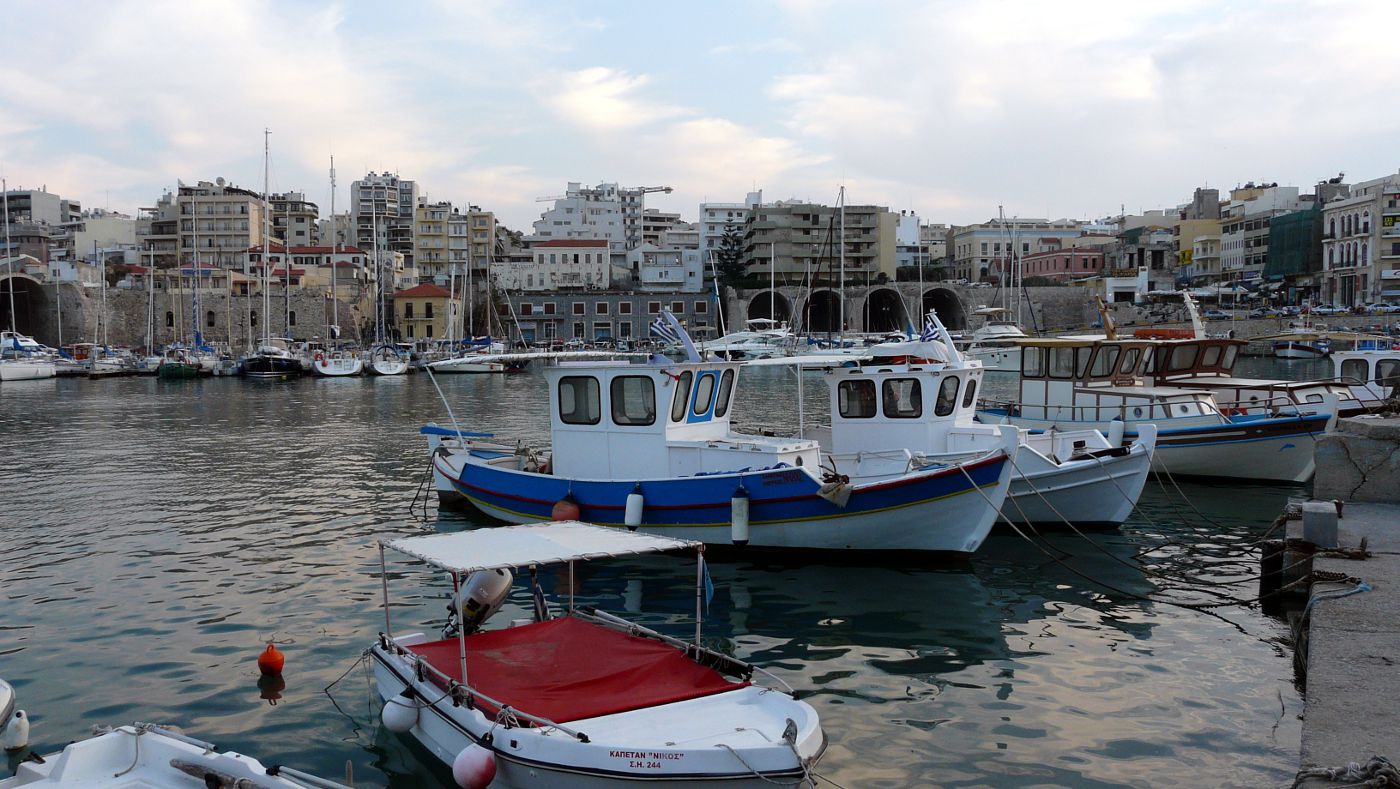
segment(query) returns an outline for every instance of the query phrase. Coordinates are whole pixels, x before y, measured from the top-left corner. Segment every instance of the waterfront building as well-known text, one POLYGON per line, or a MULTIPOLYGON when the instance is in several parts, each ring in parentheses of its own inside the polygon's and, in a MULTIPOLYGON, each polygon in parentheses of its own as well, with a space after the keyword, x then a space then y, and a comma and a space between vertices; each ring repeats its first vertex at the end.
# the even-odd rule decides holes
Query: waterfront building
POLYGON ((622 287, 630 285, 630 274, 625 267, 612 265, 611 242, 606 239, 556 239, 533 243, 529 260, 496 260, 491 265, 491 274, 499 287, 511 291, 535 293, 565 290, 606 290, 616 285, 622 287))
MULTIPOLYGON (((16 254, 31 254, 46 262, 52 259, 73 259, 75 255, 71 224, 82 220, 81 203, 48 192, 45 187, 40 189, 11 189, 4 193, 7 210, 6 218, 11 228, 11 242, 16 254), (14 238, 17 226, 23 226, 26 239, 22 248, 14 238), (40 242, 45 247, 41 254, 37 252, 40 242)), ((0 258, 6 254, 0 251, 0 258)))
POLYGON ((1022 258, 1022 275, 1028 280, 1033 278, 1059 282, 1064 282, 1100 276, 1103 272, 1105 256, 1102 248, 1089 246, 1083 247, 1071 246, 1057 249, 1050 249, 1026 254, 1022 258))
POLYGON ((137 249, 137 221, 132 217, 120 213, 96 209, 91 211, 84 211, 80 218, 67 224, 67 228, 72 240, 72 254, 63 256, 70 259, 90 254, 95 247, 99 249, 137 249))
POLYGON ((839 279, 842 270, 840 244, 843 235, 836 218, 844 214, 844 273, 849 284, 894 280, 896 276, 896 231, 898 216, 885 207, 869 205, 845 207, 844 211, 836 207, 797 201, 781 201, 755 206, 744 228, 744 258, 750 274, 766 279, 770 276, 784 284, 799 284, 809 276, 834 283, 839 279))
POLYGON ((903 270, 927 266, 930 262, 927 249, 923 242, 922 233, 923 225, 917 215, 912 212, 901 210, 896 219, 895 238, 895 258, 896 274, 903 270))
POLYGON ((704 253, 707 261, 711 252, 718 250, 723 236, 728 228, 733 227, 742 232, 754 208, 762 203, 762 191, 747 193, 744 203, 703 202, 699 205, 698 224, 698 248, 704 253))
POLYGON ((1348 195, 1337 195, 1323 206, 1321 297, 1323 301, 1343 306, 1379 302, 1400 303, 1400 174, 1393 174, 1351 185, 1348 195))
POLYGON ((449 202, 429 203, 426 198, 420 197, 415 212, 413 232, 413 258, 417 266, 419 275, 427 281, 435 281, 440 278, 446 279, 451 258, 449 238, 453 229, 459 230, 463 254, 465 258, 466 230, 466 221, 449 202))
POLYGON ((920 241, 924 248, 924 253, 928 260, 930 265, 935 266, 947 267, 948 235, 949 226, 940 222, 920 225, 920 241))
POLYGON ((197 254, 199 261, 223 268, 241 268, 246 260, 245 252, 249 247, 261 245, 263 240, 263 205, 260 193, 232 186, 219 177, 215 182, 201 181, 194 185, 178 184, 176 192, 163 194, 154 206, 141 208, 142 214, 136 221, 136 244, 141 250, 144 264, 160 268, 173 267, 178 261, 193 260, 197 254))
POLYGON ((442 339, 449 336, 448 322, 461 313, 460 299, 455 299, 447 289, 433 283, 421 283, 411 288, 397 292, 394 296, 393 305, 394 320, 399 328, 399 337, 409 341, 442 339))
POLYGON ((400 178, 397 174, 372 172, 351 184, 351 210, 354 229, 353 243, 363 249, 372 250, 376 248, 403 256, 403 266, 395 271, 414 268, 414 229, 415 213, 418 202, 418 184, 414 181, 400 178))
POLYGON ((1315 198, 1311 194, 1300 197, 1298 187, 1280 187, 1276 184, 1255 185, 1251 183, 1231 192, 1231 200, 1223 207, 1221 215, 1221 273, 1223 279, 1252 282, 1261 278, 1268 256, 1269 228, 1273 218, 1309 207, 1315 198))
POLYGON ((948 253, 952 259, 952 277, 972 282, 996 280, 1009 265, 1013 257, 1060 248, 1068 241, 1081 235, 1083 223, 1066 219, 1014 218, 992 219, 983 223, 949 228, 947 245, 948 253))
POLYGON ((1193 285, 1202 285, 1218 281, 1220 277, 1220 236, 1218 232, 1213 234, 1197 234, 1193 242, 1187 275, 1193 285))
POLYGON ((704 272, 698 250, 688 250, 677 248, 663 248, 649 244, 644 244, 626 254, 627 267, 631 276, 631 289, 645 293, 697 293, 704 290, 704 272))
POLYGON ((1321 205, 1315 204, 1302 210, 1273 217, 1270 223, 1267 260, 1263 272, 1264 279, 1269 281, 1261 287, 1271 296, 1286 289, 1287 302, 1293 303, 1316 296, 1318 274, 1322 272, 1322 249, 1323 217, 1321 205))
POLYGON ((677 213, 662 212, 657 209, 643 209, 641 221, 641 241, 638 247, 644 244, 649 244, 656 247, 663 246, 665 237, 671 230, 688 226, 677 213))
MULTIPOLYGON (((1195 263, 1196 239, 1211 236, 1218 243, 1220 232, 1220 219, 1221 207, 1218 189, 1196 188, 1191 201, 1177 208, 1178 221, 1173 227, 1173 249, 1180 278, 1195 284, 1202 284, 1208 281, 1202 271, 1195 263)), ((1215 272, 1218 276, 1218 254, 1215 260, 1215 272)))
POLYGON ((569 182, 565 195, 539 198, 553 203, 533 225, 534 231, 529 241, 551 241, 569 239, 605 239, 612 252, 620 254, 637 247, 643 242, 643 228, 645 213, 645 194, 652 192, 672 192, 671 187, 640 187, 622 188, 616 183, 601 183, 594 187, 585 187, 579 182, 569 182))
POLYGON ((509 290, 503 294, 519 324, 525 342, 544 342, 577 339, 587 341, 602 339, 634 339, 648 336, 650 325, 665 308, 675 315, 696 339, 716 336, 718 315, 712 297, 706 293, 683 294, 641 293, 615 290, 606 292, 530 293, 509 290))

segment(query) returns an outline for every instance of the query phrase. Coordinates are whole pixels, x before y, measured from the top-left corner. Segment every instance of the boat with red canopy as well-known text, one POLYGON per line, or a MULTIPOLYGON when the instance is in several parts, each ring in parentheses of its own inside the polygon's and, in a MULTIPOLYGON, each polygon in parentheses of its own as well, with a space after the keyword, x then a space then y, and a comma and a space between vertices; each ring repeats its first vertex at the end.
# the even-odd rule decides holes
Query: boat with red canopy
POLYGON ((785 682, 742 660, 707 648, 700 642, 703 590, 707 580, 702 543, 565 520, 382 541, 381 562, 386 548, 422 561, 449 575, 453 591, 442 639, 424 633, 394 634, 389 616, 388 573, 384 573, 385 630, 370 651, 387 729, 411 735, 452 768, 462 786, 524 787, 585 786, 664 782, 669 787, 707 786, 720 781, 726 787, 810 786, 813 768, 827 743, 814 708, 793 698, 785 682), (693 641, 653 631, 592 607, 575 605, 574 565, 588 560, 679 550, 696 551, 696 615, 693 641), (515 583, 512 569, 532 568, 529 596, 535 616, 492 631, 480 626, 505 603, 515 583), (551 613, 533 570, 543 565, 567 565, 569 598, 551 613), (760 673, 784 688, 778 691, 754 683, 760 673))

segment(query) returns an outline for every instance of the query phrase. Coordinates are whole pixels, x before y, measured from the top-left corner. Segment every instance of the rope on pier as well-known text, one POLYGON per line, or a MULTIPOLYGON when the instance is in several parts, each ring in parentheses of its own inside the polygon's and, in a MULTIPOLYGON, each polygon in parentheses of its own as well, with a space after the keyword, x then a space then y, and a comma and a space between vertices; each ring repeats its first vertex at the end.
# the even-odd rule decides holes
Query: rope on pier
POLYGON ((1352 762, 1343 767, 1314 767, 1301 770, 1296 774, 1292 787, 1297 789, 1313 782, 1309 779, 1317 779, 1333 783, 1339 783, 1345 787, 1371 787, 1400 789, 1400 770, 1385 757, 1374 756, 1364 764, 1352 762))

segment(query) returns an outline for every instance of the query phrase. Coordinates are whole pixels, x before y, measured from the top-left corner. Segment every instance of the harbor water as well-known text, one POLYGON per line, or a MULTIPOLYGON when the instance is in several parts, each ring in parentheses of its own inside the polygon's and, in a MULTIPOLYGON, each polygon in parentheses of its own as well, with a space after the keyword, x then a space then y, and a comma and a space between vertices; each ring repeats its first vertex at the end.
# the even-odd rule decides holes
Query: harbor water
MULTIPOLYGON (((428 466, 420 424, 449 421, 428 377, 315 379, 273 384, 242 380, 60 379, 0 387, 0 530, 7 550, 0 568, 0 671, 31 715, 35 750, 54 751, 96 725, 155 720, 261 759, 340 778, 351 764, 356 786, 428 786, 451 780, 419 747, 382 729, 361 654, 383 627, 377 539, 483 525, 471 516, 410 510, 428 466), (283 688, 259 682, 256 656, 270 638, 288 655, 283 688)), ((1270 786, 1290 781, 1298 759, 1300 710, 1283 623, 1247 606, 1198 611, 1151 600, 1165 581, 1139 569, 1138 552, 1166 544, 1165 554, 1218 558, 1258 537, 1296 488, 1150 481, 1137 515, 1121 530, 1091 536, 995 534, 970 562, 897 564, 739 556, 715 562, 706 637, 778 673, 819 711, 831 745, 818 771, 847 787, 1270 786)), ((580 576, 580 599, 677 634, 687 633, 695 580, 690 559, 651 558, 598 563, 580 576)), ((462 427, 543 442, 548 432, 543 377, 525 375, 439 377, 462 427)), ((735 419, 744 428, 796 429, 796 376, 786 369, 748 372, 735 419)), ((438 628, 445 613, 442 584, 412 564, 391 567, 396 631, 438 628)), ((1240 374, 1299 378, 1326 374, 1325 366, 1242 361, 1240 374)), ((807 373, 805 393, 809 419, 826 408, 821 374, 807 373)), ((1206 571, 1217 581, 1245 568, 1225 561, 1206 571)), ((501 617, 523 616, 519 593, 501 617)), ((1229 591, 1246 598, 1258 590, 1246 582, 1229 591)), ((1217 600, 1178 589, 1172 599, 1217 600)))

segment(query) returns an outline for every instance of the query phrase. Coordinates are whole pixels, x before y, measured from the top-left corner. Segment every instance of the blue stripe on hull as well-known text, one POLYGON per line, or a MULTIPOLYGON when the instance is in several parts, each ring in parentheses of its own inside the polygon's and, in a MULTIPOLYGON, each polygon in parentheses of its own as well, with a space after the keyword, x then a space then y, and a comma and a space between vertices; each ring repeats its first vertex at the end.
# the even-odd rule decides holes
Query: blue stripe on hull
MULTIPOLYGON (((787 468, 742 473, 640 481, 644 502, 644 527, 729 525, 731 500, 741 480, 750 497, 750 522, 754 525, 846 517, 902 508, 973 491, 967 477, 957 468, 856 487, 844 509, 818 496, 819 483, 801 469, 787 468)), ((475 503, 506 511, 533 520, 549 520, 555 503, 570 493, 578 503, 582 520, 607 525, 622 526, 626 499, 638 483, 634 481, 598 481, 562 479, 552 476, 467 463, 460 478, 452 479, 453 489, 475 503)), ((978 487, 995 487, 1006 460, 1000 456, 967 466, 968 473, 978 487)))

